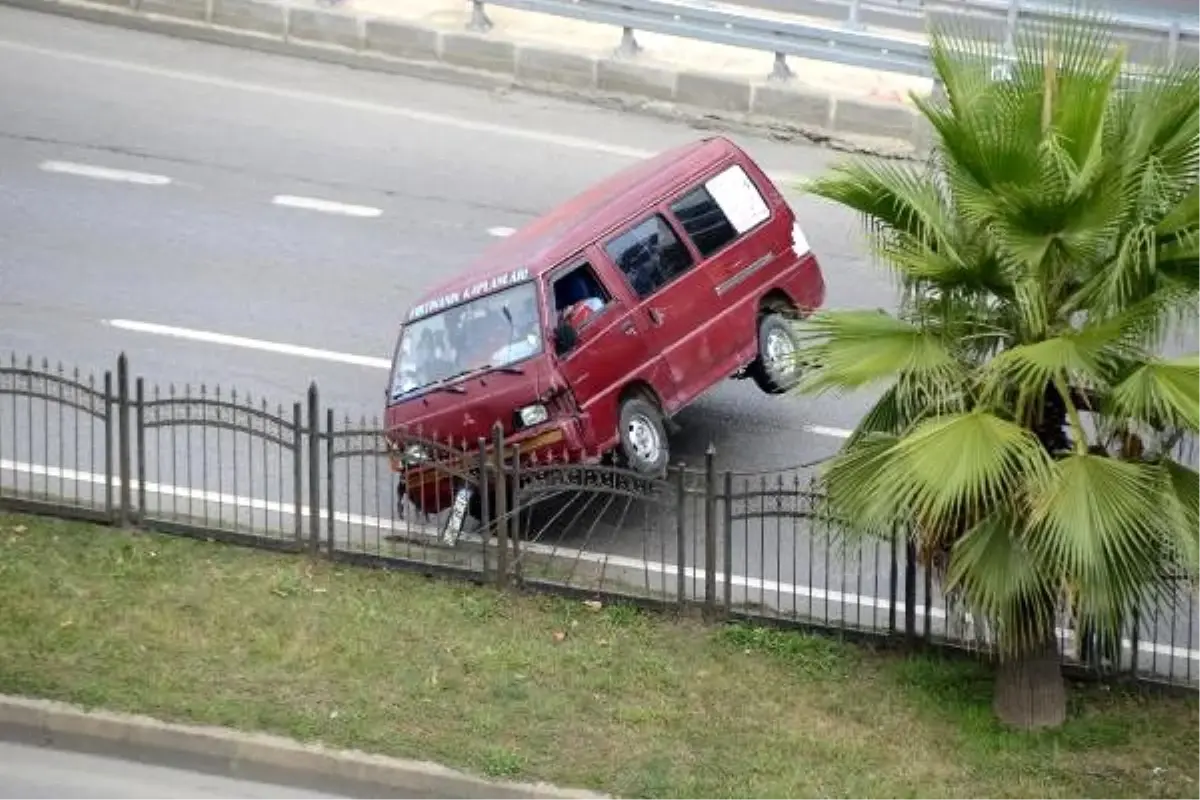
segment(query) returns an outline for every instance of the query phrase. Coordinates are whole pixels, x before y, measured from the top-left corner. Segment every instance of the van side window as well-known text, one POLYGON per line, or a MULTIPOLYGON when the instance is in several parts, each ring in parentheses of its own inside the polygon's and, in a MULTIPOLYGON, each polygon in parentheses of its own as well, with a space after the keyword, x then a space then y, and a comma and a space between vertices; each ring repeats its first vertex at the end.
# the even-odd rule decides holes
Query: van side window
POLYGON ((670 207, 672 212, 680 221, 686 233, 703 257, 708 257, 736 238, 738 234, 722 210, 704 186, 699 186, 673 203, 670 207))
POLYGON ((600 281, 591 265, 584 262, 554 280, 553 286, 554 308, 556 319, 560 320, 569 317, 578 330, 592 317, 599 313, 611 301, 611 296, 600 281))
POLYGON ((640 298, 645 298, 683 273, 693 266, 693 261, 686 247, 678 238, 669 224, 661 215, 655 214, 604 245, 607 254, 625 275, 630 285, 640 298))

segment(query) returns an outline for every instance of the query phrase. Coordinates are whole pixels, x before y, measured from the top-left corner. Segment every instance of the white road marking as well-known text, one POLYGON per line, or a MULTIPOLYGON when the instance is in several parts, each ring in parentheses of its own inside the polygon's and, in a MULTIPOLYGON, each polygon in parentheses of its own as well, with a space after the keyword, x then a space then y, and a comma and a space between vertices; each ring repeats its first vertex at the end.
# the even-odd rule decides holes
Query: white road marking
POLYGON ((105 320, 108 325, 119 329, 228 346, 247 348, 295 356, 390 370, 391 362, 387 359, 356 355, 303 346, 286 344, 206 331, 121 319, 105 320))
MULTIPOLYGON (((391 370, 391 360, 351 354, 308 347, 200 330, 170 326, 153 323, 119 319, 102 321, 111 327, 136 332, 164 336, 221 345, 254 349, 294 356, 311 358, 387 370, 391 370)), ((845 439, 853 432, 842 428, 808 424, 800 426, 803 430, 816 435, 845 439)))
POLYGON ((281 206, 356 217, 372 218, 381 216, 383 212, 377 208, 365 206, 348 204, 316 198, 288 195, 277 195, 272 200, 273 204, 281 206))
MULTIPOLYGON (((161 78, 279 98, 329 105, 344 109, 385 115, 477 133, 491 134, 538 143, 638 160, 653 156, 661 151, 617 145, 595 139, 540 131, 365 100, 358 100, 305 90, 287 88, 188 71, 163 68, 145 64, 42 47, 9 40, 0 40, 0 47, 27 53, 99 67, 129 72, 161 78)), ((805 176, 793 172, 768 171, 768 176, 784 190, 789 190, 805 176)))
POLYGON ((145 185, 161 186, 171 184, 171 179, 165 176, 110 168, 94 165, 62 161, 49 160, 41 163, 40 167, 43 171, 62 174, 66 174, 96 179, 145 185))
MULTIPOLYGON (((806 598, 842 605, 886 610, 891 605, 888 599, 817 587, 812 587, 734 574, 730 577, 732 585, 746 590, 806 598)), ((559 559, 637 570, 674 578, 678 571, 678 565, 605 553, 526 542, 521 544, 524 550, 559 559)), ((194 500, 234 508, 261 511, 294 517, 297 511, 294 505, 226 493, 148 482, 145 487, 146 494, 194 500)), ((67 482, 104 486, 107 480, 104 475, 71 469, 0 459, 0 473, 5 471, 67 482)), ((391 520, 334 510, 333 518, 336 522, 375 529, 379 531, 422 535, 436 541, 437 532, 433 527, 395 523, 391 520)), ((1137 647, 1140 652, 1200 662, 1200 651, 1162 643, 1139 641, 1137 647)), ((685 578, 701 584, 707 576, 703 568, 684 567, 685 578)), ((927 610, 932 618, 945 620, 948 614, 944 608, 933 606, 927 610)), ((1059 639, 1074 639, 1074 631, 1058 628, 1059 639)), ((902 600, 896 600, 896 616, 903 616, 906 606, 902 600)), ((330 512, 325 506, 318 509, 318 519, 328 520, 330 512)), ((309 517, 311 507, 301 503, 299 510, 301 517, 309 517)), ((477 543, 483 543, 478 535, 465 534, 460 538, 477 543)), ((922 618, 927 611, 922 603, 915 607, 915 615, 922 618)), ((138 492, 139 482, 135 479, 130 482, 131 492, 138 492)), ((1125 639, 1121 642, 1126 651, 1133 646, 1132 640, 1125 639)), ((120 488, 120 478, 113 477, 114 493, 120 488)), ((497 546, 496 541, 489 537, 489 546, 497 546)))
POLYGON ((492 236, 502 238, 510 236, 515 233, 515 229, 507 226, 496 226, 488 229, 487 233, 492 236))

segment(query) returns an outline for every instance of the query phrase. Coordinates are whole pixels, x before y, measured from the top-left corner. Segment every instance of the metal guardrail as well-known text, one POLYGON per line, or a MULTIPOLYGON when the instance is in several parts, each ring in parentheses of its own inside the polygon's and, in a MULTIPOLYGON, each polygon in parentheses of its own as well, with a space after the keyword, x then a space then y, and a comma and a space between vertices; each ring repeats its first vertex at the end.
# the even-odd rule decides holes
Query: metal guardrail
MULTIPOLYGON (((1021 0, 891 0, 798 0, 797 12, 814 7, 845 9, 841 23, 825 26, 808 23, 797 17, 704 0, 472 0, 473 10, 469 28, 484 33, 493 26, 485 11, 487 4, 617 26, 624 30, 616 55, 629 58, 641 51, 634 32, 644 31, 775 53, 772 78, 782 79, 792 76, 786 57, 791 56, 925 77, 933 75, 926 42, 870 30, 864 19, 910 20, 903 29, 923 32, 930 15, 951 15, 972 20, 1010 43, 1018 24, 1048 21, 1065 13, 1065 6, 1021 0)), ((1200 51, 1200 23, 1189 19, 1159 15, 1110 13, 1117 38, 1131 45, 1131 59, 1137 62, 1165 49, 1168 59, 1176 60, 1186 50, 1190 58, 1200 51)))
MULTIPOLYGON (((487 0, 495 5, 618 26, 624 31, 618 54, 629 58, 640 50, 633 31, 645 31, 776 53, 773 77, 784 78, 791 74, 786 62, 787 55, 922 76, 931 74, 927 46, 922 42, 907 41, 861 31, 832 29, 802 24, 743 10, 737 12, 695 3, 676 3, 663 0, 487 0)), ((473 30, 488 30, 491 26, 484 10, 485 0, 474 0, 473 30)))

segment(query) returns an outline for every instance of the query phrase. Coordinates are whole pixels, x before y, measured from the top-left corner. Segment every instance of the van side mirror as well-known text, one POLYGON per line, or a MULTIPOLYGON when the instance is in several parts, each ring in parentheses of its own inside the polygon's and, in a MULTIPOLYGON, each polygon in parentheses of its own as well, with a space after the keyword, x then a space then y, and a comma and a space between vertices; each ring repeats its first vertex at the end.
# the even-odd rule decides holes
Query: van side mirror
POLYGON ((559 322, 555 330, 555 337, 556 354, 560 356, 564 355, 574 349, 578 341, 578 333, 568 321, 564 320, 559 322))

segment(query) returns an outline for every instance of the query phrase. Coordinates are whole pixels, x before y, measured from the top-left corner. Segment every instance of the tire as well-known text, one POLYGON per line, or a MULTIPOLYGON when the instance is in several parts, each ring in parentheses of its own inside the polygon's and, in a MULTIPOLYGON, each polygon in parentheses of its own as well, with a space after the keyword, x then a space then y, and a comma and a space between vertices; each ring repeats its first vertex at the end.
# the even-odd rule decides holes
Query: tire
POLYGON ((625 400, 621 405, 619 415, 619 448, 621 460, 626 467, 640 474, 657 476, 665 473, 670 457, 668 440, 662 413, 656 405, 643 396, 635 395, 625 400))
POLYGON ((759 321, 758 334, 758 354, 749 371, 756 384, 764 393, 775 395, 786 393, 797 385, 801 377, 800 365, 793 362, 788 373, 786 365, 777 362, 793 358, 801 346, 788 317, 778 312, 772 311, 764 315, 759 321))

